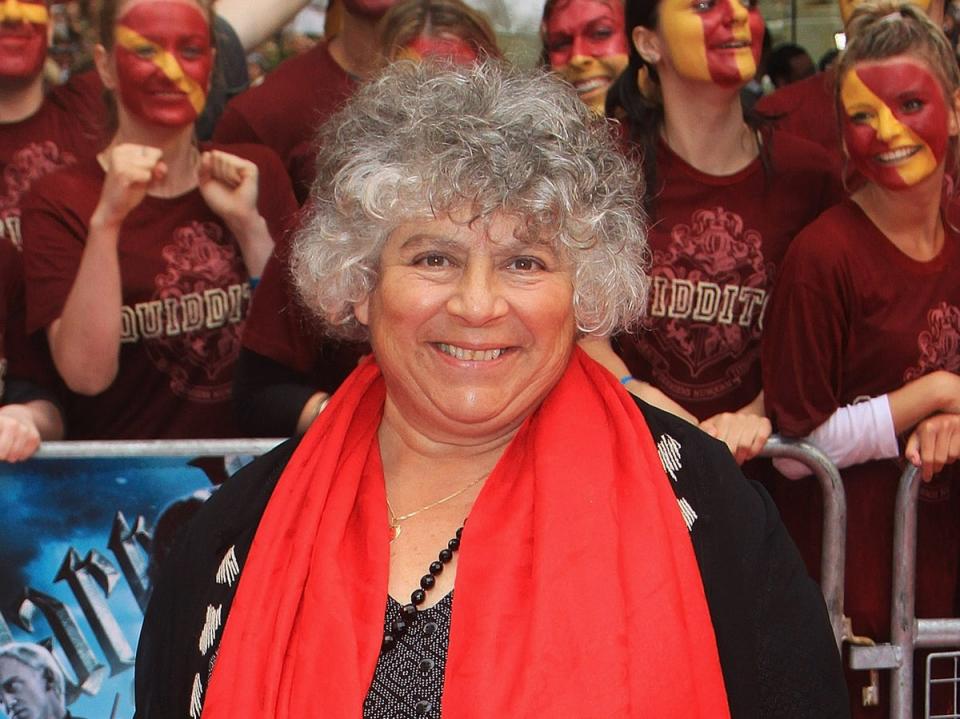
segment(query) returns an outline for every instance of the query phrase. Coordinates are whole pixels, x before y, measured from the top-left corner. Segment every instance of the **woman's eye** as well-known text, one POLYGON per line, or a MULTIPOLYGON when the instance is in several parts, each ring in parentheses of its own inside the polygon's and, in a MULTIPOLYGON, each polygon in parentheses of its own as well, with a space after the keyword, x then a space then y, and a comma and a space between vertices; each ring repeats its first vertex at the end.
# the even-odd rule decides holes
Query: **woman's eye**
POLYGON ((543 263, 535 258, 525 256, 512 259, 507 265, 510 269, 522 272, 528 272, 545 269, 543 263))
POLYGON ((699 0, 692 5, 694 12, 705 12, 711 10, 715 5, 715 0, 699 0))
POLYGON ((546 42, 546 48, 548 52, 555 52, 563 50, 567 48, 571 45, 571 39, 568 37, 554 37, 552 38, 548 38, 546 42))
POLYGON ((923 109, 925 102, 918 98, 912 98, 904 101, 900 104, 904 112, 911 113, 917 112, 923 109))
POLYGON ((156 53, 156 48, 151 45, 142 45, 135 48, 134 52, 139 58, 149 59, 154 57, 156 53))
POLYGON ((195 46, 182 47, 180 52, 181 56, 189 60, 199 59, 204 53, 203 48, 195 46))
POLYGON ((413 263, 416 265, 432 268, 441 268, 450 266, 450 262, 448 258, 440 254, 426 254, 416 258, 413 263))
POLYGON ((873 116, 872 113, 864 111, 858 111, 848 115, 848 120, 854 124, 865 124, 869 123, 873 116))
POLYGON ((591 38, 595 40, 604 40, 609 38, 613 36, 614 32, 613 28, 609 27, 602 26, 594 29, 590 34, 591 38))

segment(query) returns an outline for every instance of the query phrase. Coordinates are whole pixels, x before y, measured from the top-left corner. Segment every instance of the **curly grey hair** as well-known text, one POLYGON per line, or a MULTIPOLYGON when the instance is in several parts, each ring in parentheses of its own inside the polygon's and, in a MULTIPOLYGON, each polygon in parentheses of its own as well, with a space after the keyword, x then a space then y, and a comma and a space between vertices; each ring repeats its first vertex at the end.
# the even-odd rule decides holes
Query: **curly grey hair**
POLYGON ((352 339, 364 339, 367 330, 355 319, 353 308, 377 286, 379 255, 388 236, 397 225, 418 218, 430 219, 466 210, 474 220, 501 214, 518 218, 523 236, 532 242, 549 243, 572 268, 575 315, 580 332, 604 336, 632 326, 644 315, 649 281, 645 273, 648 254, 641 201, 643 190, 642 173, 617 150, 610 126, 594 116, 563 81, 541 71, 523 71, 491 61, 467 67, 397 62, 359 90, 320 131, 316 177, 291 256, 292 273, 305 306, 325 321, 329 334, 352 339))

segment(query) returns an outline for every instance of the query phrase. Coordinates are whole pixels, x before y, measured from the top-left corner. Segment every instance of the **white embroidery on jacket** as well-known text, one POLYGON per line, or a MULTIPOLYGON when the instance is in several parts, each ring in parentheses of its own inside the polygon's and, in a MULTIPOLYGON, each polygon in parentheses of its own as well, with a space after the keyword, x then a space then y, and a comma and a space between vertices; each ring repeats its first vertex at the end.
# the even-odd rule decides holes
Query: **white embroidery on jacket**
POLYGON ((657 445, 657 450, 665 470, 676 483, 677 479, 676 472, 682 468, 680 453, 681 446, 679 442, 669 435, 663 434, 657 445))
POLYGON ((688 531, 692 530, 693 525, 698 516, 697 514, 689 503, 685 498, 678 498, 678 504, 684 521, 687 527, 688 531))
POLYGON ((221 616, 222 604, 215 607, 209 604, 206 610, 206 617, 203 629, 201 633, 198 645, 201 655, 205 655, 214 644, 216 639, 217 633, 221 625, 221 616))
POLYGON ((199 672, 195 676, 191 692, 189 715, 192 719, 200 719, 202 708, 202 698, 203 688, 201 682, 201 678, 199 672))
POLYGON ((234 546, 231 546, 227 551, 216 573, 216 582, 219 584, 225 584, 231 587, 239 574, 239 566, 237 560, 234 546))

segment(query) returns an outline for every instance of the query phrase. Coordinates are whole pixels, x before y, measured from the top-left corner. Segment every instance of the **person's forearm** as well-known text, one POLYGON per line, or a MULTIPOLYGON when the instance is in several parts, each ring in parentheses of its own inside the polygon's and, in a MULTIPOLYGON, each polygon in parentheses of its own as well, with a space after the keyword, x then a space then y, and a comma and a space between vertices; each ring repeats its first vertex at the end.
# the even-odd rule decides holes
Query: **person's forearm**
POLYGON ((23 404, 0 407, 0 414, 7 414, 13 416, 23 416, 30 419, 36 427, 42 440, 48 441, 62 439, 64 434, 64 427, 62 417, 58 408, 52 402, 45 400, 34 400, 23 404))
MULTIPOLYGON (((660 390, 646 382, 633 378, 623 384, 627 390, 647 403, 681 418, 693 424, 698 424, 697 418, 660 390)), ((631 376, 630 370, 613 349, 608 338, 586 337, 579 341, 580 347, 593 359, 604 367, 620 380, 631 376)))
POLYGON ((241 222, 224 219, 231 231, 237 239, 245 266, 250 277, 255 279, 260 277, 273 250, 274 243, 267 224, 263 217, 257 214, 241 222))
POLYGON ((889 393, 888 397, 895 430, 899 434, 906 432, 931 415, 941 412, 960 413, 960 375, 942 370, 938 370, 907 383, 899 389, 889 393))
POLYGON ((310 4, 310 0, 271 0, 267 2, 250 2, 250 0, 217 0, 215 9, 217 13, 230 24, 239 37, 245 51, 249 52, 283 28, 302 9, 310 4))
POLYGON ((114 381, 118 370, 121 333, 122 290, 117 244, 119 225, 102 225, 97 222, 92 222, 75 280, 67 297, 61 316, 49 326, 48 335, 52 356, 58 371, 70 389, 81 394, 93 395, 103 391, 114 381))

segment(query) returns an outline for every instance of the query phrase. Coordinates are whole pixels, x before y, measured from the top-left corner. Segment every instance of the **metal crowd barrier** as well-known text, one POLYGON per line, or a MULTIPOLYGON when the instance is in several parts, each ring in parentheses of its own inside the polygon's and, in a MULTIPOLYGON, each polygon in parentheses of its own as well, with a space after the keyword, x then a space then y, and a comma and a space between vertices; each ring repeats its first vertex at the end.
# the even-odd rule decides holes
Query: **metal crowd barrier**
POLYGON ((769 438, 761 455, 772 458, 788 458, 802 462, 812 470, 820 485, 824 509, 823 518, 820 584, 837 646, 841 647, 846 635, 844 609, 844 580, 847 515, 846 498, 840 474, 834 463, 814 445, 802 440, 787 439, 774 435, 769 438))
POLYGON ((134 457, 181 457, 239 455, 260 455, 272 449, 285 440, 281 438, 263 438, 259 439, 187 440, 148 440, 44 442, 34 457, 42 459, 66 459, 134 457))

